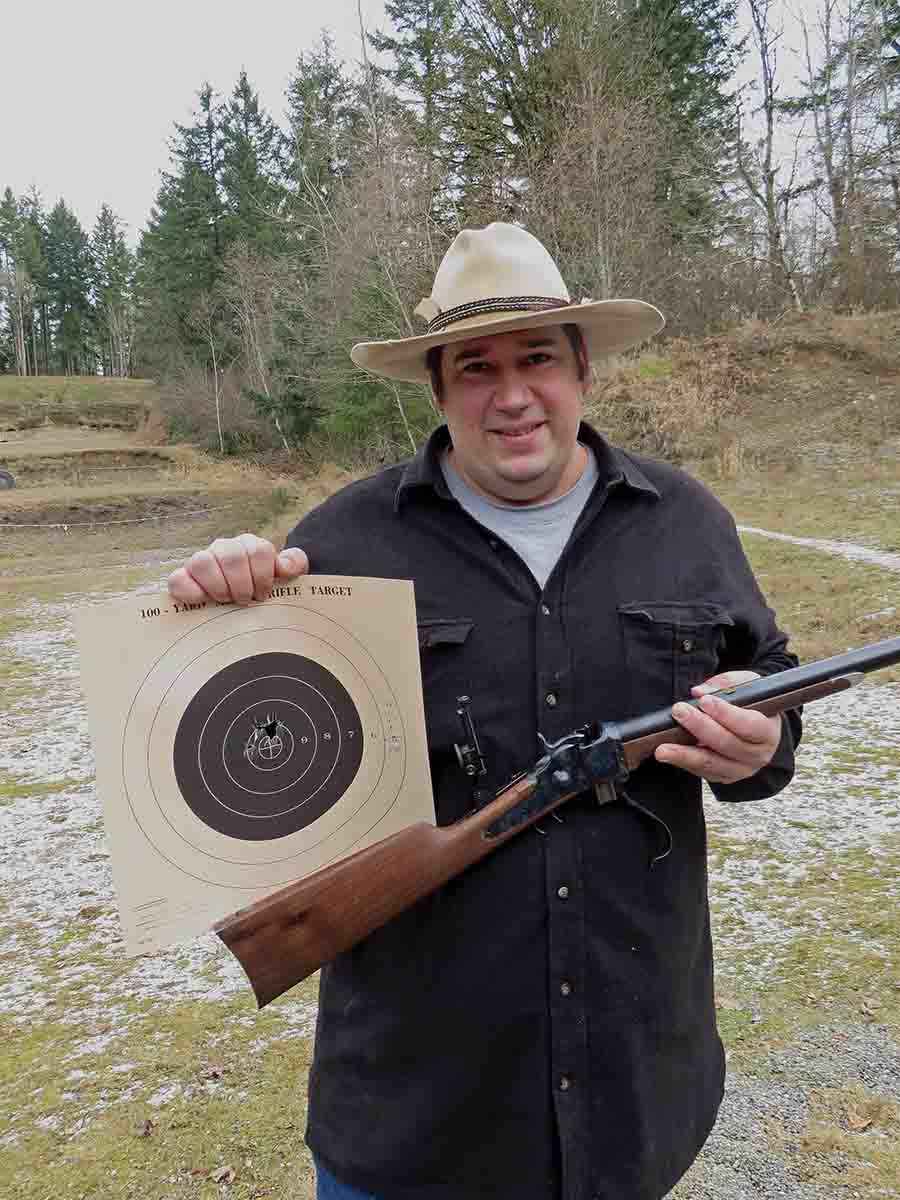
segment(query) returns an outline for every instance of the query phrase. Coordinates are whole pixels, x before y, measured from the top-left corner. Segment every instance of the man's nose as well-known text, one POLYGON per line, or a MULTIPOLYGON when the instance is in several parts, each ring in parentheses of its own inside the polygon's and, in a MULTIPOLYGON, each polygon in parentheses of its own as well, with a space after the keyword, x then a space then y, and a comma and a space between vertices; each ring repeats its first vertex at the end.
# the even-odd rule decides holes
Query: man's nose
POLYGON ((507 410, 514 410, 526 407, 530 402, 530 393, 525 379, 517 370, 509 370, 500 373, 496 381, 494 400, 495 405, 507 410))

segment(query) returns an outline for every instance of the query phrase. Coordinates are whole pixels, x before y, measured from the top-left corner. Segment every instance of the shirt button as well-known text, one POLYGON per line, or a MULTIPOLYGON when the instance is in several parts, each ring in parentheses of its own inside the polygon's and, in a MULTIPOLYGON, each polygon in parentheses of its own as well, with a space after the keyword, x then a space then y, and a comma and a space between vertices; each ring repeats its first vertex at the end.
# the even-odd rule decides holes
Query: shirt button
POLYGON ((693 650, 694 646, 694 641, 689 638, 685 638, 681 644, 683 651, 687 653, 693 650))
POLYGON ((569 897, 569 888, 565 885, 563 885, 558 888, 557 894, 559 898, 564 900, 569 897))
POLYGON ((572 988, 571 984, 567 981, 562 981, 560 985, 560 992, 562 996, 568 996, 572 993, 572 988))
POLYGON ((558 1087, 560 1091, 567 1091, 571 1087, 572 1081, 570 1077, 566 1075, 560 1076, 558 1087))
POLYGON ((546 695, 545 700, 547 705, 552 708, 556 706, 557 702, 557 696, 552 691, 546 695))
POLYGON ((540 610, 543 615, 549 616, 551 611, 549 607, 545 604, 542 604, 540 610))

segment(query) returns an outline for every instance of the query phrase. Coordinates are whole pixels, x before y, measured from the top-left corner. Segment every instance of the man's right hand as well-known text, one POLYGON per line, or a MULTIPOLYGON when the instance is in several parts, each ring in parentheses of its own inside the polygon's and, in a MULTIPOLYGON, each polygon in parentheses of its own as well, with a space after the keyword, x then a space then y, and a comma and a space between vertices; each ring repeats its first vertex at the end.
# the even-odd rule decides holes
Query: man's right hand
POLYGON ((309 572, 309 562, 305 553, 298 548, 286 549, 278 553, 270 541, 246 532, 236 537, 216 539, 207 549, 197 552, 181 567, 171 574, 168 580, 168 590, 173 599, 186 603, 198 603, 210 600, 248 604, 254 599, 262 600, 268 597, 276 579, 291 579, 309 572))

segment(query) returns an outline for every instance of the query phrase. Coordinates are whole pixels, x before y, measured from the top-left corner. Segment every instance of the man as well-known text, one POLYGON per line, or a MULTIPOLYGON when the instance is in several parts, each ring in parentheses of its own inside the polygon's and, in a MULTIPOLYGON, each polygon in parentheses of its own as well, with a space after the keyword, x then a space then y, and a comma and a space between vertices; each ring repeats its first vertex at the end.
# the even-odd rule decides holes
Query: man
MULTIPOLYGON (((635 343, 662 327, 658 311, 637 301, 573 304, 544 246, 520 228, 497 224, 459 234, 438 270, 431 297, 417 310, 431 322, 424 337, 354 347, 355 362, 392 378, 429 381, 446 422, 412 460, 345 488, 299 522, 282 554, 252 535, 214 543, 173 575, 170 590, 182 600, 263 598, 278 575, 315 571, 414 579, 430 759, 438 822, 455 821, 537 758, 542 745, 594 719, 618 719, 796 664, 751 574, 730 517, 702 486, 671 466, 615 449, 580 420, 590 360, 635 343), (458 696, 468 696, 488 771, 475 787, 456 760, 458 696)), ((704 693, 700 710, 676 707, 675 715, 697 739, 697 746, 663 746, 627 782, 631 800, 601 807, 585 793, 323 969, 307 1138, 318 1167, 320 1197, 377 1197, 381 1200, 659 1200, 689 1166, 712 1127, 722 1094, 725 1061, 715 1025, 701 777, 723 801, 770 797, 790 780, 798 717, 766 718, 704 693)))

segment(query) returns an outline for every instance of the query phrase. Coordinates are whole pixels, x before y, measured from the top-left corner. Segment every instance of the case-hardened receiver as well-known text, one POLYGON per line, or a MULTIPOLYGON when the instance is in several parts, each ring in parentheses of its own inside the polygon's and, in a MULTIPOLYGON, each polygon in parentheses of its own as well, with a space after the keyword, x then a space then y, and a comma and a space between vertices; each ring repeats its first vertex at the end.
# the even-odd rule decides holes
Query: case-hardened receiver
POLYGON ((541 736, 546 751, 526 777, 534 787, 525 801, 505 814, 489 827, 486 836, 496 836, 509 830, 549 808, 564 798, 604 783, 611 786, 597 790, 598 802, 603 805, 616 798, 615 785, 626 781, 630 773, 625 764, 618 728, 612 721, 598 726, 586 726, 551 743, 541 736))

